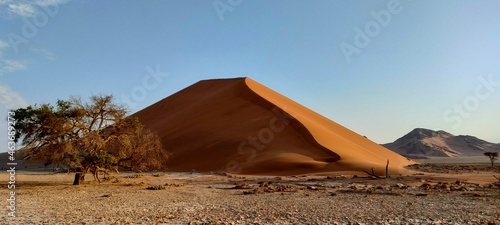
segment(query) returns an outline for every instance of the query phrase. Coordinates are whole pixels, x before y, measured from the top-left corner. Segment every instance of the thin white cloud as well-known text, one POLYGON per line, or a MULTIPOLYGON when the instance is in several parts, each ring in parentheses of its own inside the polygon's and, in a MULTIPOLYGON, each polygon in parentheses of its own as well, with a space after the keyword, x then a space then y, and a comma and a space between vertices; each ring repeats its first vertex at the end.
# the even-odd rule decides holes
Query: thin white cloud
POLYGON ((27 69, 27 67, 23 62, 15 60, 1 60, 0 63, 0 74, 5 73, 12 73, 18 71, 27 69))
POLYGON ((22 70, 26 70, 28 68, 26 64, 23 62, 18 60, 6 59, 3 54, 5 50, 9 47, 8 43, 0 39, 0 75, 2 75, 6 73, 11 73, 22 70))
POLYGON ((35 53, 41 55, 46 59, 52 61, 56 60, 55 59, 55 58, 54 54, 50 51, 46 49, 38 48, 31 48, 30 50, 35 53))
POLYGON ((4 105, 7 109, 15 109, 25 107, 29 105, 27 101, 19 94, 6 85, 0 84, 0 104, 4 105))
POLYGON ((3 51, 9 47, 9 44, 8 43, 3 41, 0 39, 0 59, 2 59, 3 53, 3 51))
POLYGON ((7 42, 0 40, 0 51, 1 51, 6 48, 10 46, 9 45, 7 42))
POLYGON ((9 4, 8 7, 10 11, 10 12, 23 17, 32 17, 36 15, 36 10, 32 4, 28 4, 22 3, 20 4, 9 4))
POLYGON ((0 11, 6 12, 8 16, 9 15, 13 16, 12 15, 24 17, 33 17, 37 15, 41 9, 40 7, 54 6, 59 5, 66 4, 71 0, 26 0, 22 1, 4 0, 0 0, 0 11))
POLYGON ((59 5, 64 4, 65 4, 69 2, 69 0, 34 0, 33 3, 40 6, 59 5))

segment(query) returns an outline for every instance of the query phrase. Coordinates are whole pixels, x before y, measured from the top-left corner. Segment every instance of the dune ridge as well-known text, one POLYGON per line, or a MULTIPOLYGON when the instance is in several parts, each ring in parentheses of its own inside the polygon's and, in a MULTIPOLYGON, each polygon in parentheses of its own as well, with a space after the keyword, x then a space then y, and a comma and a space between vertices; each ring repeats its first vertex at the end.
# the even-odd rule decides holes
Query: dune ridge
POLYGON ((381 174, 385 169, 386 160, 390 160, 390 173, 404 173, 403 166, 415 163, 399 155, 336 123, 249 78, 235 78, 200 81, 134 114, 149 128, 158 132, 166 150, 172 153, 172 159, 164 169, 172 171, 226 171, 231 173, 277 175, 286 175, 335 172, 342 171, 359 172, 373 168, 381 174))

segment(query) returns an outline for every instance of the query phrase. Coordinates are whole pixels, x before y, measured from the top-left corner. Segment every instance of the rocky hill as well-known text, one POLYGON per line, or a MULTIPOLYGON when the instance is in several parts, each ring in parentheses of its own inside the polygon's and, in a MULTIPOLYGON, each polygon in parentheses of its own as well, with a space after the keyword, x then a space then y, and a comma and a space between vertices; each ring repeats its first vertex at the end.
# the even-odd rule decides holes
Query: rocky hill
POLYGON ((490 143, 470 135, 460 135, 456 136, 441 130, 436 131, 421 128, 417 128, 392 143, 383 144, 383 146, 409 158, 436 157, 448 157, 471 156, 478 156, 483 155, 484 152, 500 152, 500 144, 490 143))

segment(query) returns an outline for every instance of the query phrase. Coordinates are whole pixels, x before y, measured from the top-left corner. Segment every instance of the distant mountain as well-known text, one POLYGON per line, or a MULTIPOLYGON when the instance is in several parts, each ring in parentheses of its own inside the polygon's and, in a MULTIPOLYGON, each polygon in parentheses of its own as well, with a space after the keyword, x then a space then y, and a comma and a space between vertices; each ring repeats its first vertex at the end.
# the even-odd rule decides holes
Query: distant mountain
POLYGON ((500 144, 490 143, 472 136, 464 135, 460 135, 456 136, 441 130, 436 131, 421 128, 417 128, 392 143, 383 144, 383 146, 409 158, 434 157, 448 157, 471 156, 478 156, 483 155, 484 152, 500 152, 500 144))

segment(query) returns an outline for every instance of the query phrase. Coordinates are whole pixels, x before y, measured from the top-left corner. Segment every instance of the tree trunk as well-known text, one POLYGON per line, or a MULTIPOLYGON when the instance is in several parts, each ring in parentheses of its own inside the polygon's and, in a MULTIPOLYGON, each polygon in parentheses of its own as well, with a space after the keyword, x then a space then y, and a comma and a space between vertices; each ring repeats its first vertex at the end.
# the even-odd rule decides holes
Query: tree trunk
POLYGON ((85 169, 83 170, 79 168, 78 168, 76 173, 75 174, 73 185, 80 185, 84 183, 84 179, 86 171, 85 169))
POLYGON ((387 160, 386 169, 385 167, 386 173, 385 171, 386 175, 386 176, 384 177, 389 178, 389 172, 388 168, 389 164, 389 159, 387 160))
POLYGON ((81 178, 81 174, 82 173, 79 172, 75 173, 75 175, 73 185, 80 185, 81 178))
POLYGON ((81 176, 80 174, 80 179, 79 184, 84 184, 85 173, 82 172, 81 176))

